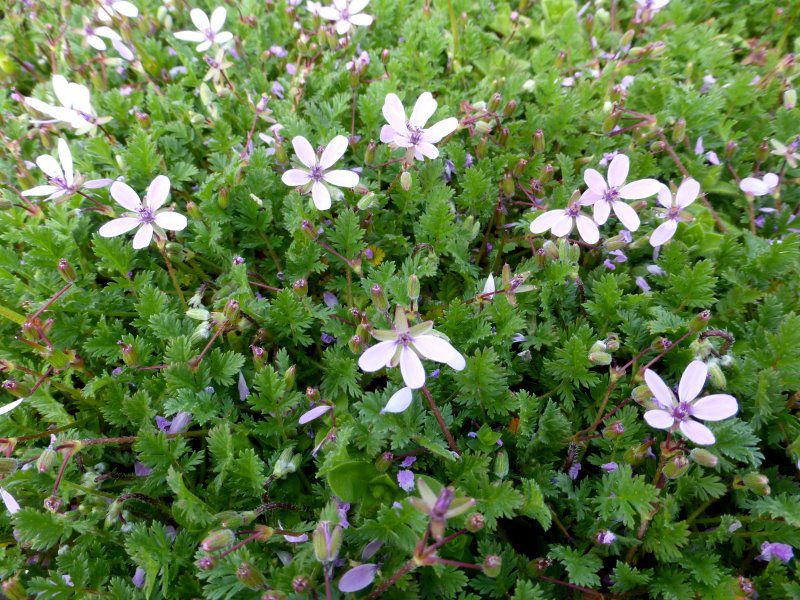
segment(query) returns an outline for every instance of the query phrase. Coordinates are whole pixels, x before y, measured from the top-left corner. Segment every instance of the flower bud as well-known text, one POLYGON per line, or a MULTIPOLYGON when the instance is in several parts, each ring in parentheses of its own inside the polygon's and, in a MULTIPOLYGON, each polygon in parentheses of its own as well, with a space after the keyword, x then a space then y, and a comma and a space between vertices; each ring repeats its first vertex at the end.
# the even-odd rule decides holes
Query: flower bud
POLYGON ((380 59, 383 64, 387 64, 390 57, 390 53, 388 49, 383 49, 380 54, 380 59))
POLYGON ((492 124, 486 121, 478 120, 474 125, 476 132, 483 134, 487 134, 491 132, 492 128, 492 124))
POLYGON ((611 354, 603 351, 598 352, 590 352, 588 356, 588 360, 592 365, 596 365, 605 366, 611 364, 612 358, 611 354))
POLYGON ((625 453, 624 458, 626 462, 632 465, 637 465, 644 461, 649 454, 650 446, 647 444, 639 444, 641 445, 634 446, 628 449, 625 453))
POLYGON ((534 134, 533 139, 533 148, 535 153, 541 153, 545 151, 546 147, 544 134, 542 129, 538 129, 534 134))
POLYGON ((235 539, 235 536, 233 531, 229 529, 219 529, 211 531, 201 543, 201 549, 206 552, 212 552, 220 550, 234 543, 235 539))
POLYGON ((73 282, 76 278, 76 273, 74 269, 70 264, 65 258, 61 258, 58 263, 58 269, 61 276, 68 282, 73 282))
POLYGON ((364 341, 361 336, 356 334, 351 337, 348 342, 348 346, 351 351, 355 354, 360 354, 363 350, 364 345, 364 341))
POLYGON ((617 438, 624 434, 625 430, 624 426, 622 421, 617 420, 604 428, 602 432, 603 438, 608 439, 612 439, 617 438))
POLYGON ((376 469, 380 472, 386 472, 393 462, 394 458, 393 454, 387 451, 381 454, 376 461, 376 469))
POLYGON ((382 288, 379 284, 374 284, 370 289, 370 293, 373 304, 377 310, 384 313, 387 312, 389 306, 388 301, 384 292, 382 288))
POLYGON ((357 206, 359 210, 366 210, 378 207, 379 205, 378 198, 374 192, 368 191, 357 201, 357 206))
POLYGON ((292 287, 295 294, 300 297, 305 297, 307 294, 308 286, 306 278, 300 278, 293 283, 292 287))
POLYGON ((495 112, 498 108, 502 102, 502 98, 501 94, 497 92, 493 94, 488 103, 488 112, 495 112))
POLYGON ((718 462, 718 457, 707 450, 702 448, 694 448, 690 454, 690 458, 702 466, 713 468, 717 466, 718 462))
POLYGON ((400 177, 400 182, 401 186, 404 191, 409 191, 411 187, 412 183, 412 177, 409 171, 403 171, 400 177))
POLYGON ((497 141, 499 145, 504 147, 507 145, 510 133, 509 129, 506 127, 502 127, 499 135, 497 141))
POLYGON ((283 379, 284 388, 288 390, 294 387, 296 376, 297 369, 296 365, 292 365, 288 367, 284 374, 283 379))
POLYGON ((556 58, 555 63, 554 65, 557 70, 560 70, 563 66, 566 57, 566 53, 562 50, 563 51, 560 51, 556 58))
POLYGON ((559 250, 556 244, 550 240, 546 240, 542 246, 542 250, 543 250, 546 257, 552 260, 558 260, 559 256, 559 250))
POLYGON ((286 600, 287 598, 286 594, 278 590, 268 590, 261 595, 261 600, 286 600))
POLYGON ((735 141, 731 140, 727 142, 725 148, 724 155, 726 159, 731 159, 735 153, 738 148, 738 144, 735 141))
POLYGON ((0 460, 0 480, 5 478, 17 471, 18 467, 18 462, 16 459, 3 457, 0 460))
POLYGON ((783 104, 785 109, 790 110, 794 109, 797 104, 797 92, 793 89, 789 89, 784 92, 783 97, 783 104))
POLYGON ((664 152, 666 148, 666 144, 663 140, 658 140, 650 143, 650 151, 654 154, 658 154, 664 152))
POLYGON ((769 155, 769 147, 768 143, 765 138, 758 147, 755 154, 756 160, 758 163, 762 163, 766 161, 769 155))
POLYGON ((502 187, 503 193, 507 198, 513 197, 515 190, 515 182, 510 172, 506 171, 503 177, 502 183, 502 187))
POLYGON ((420 283, 418 278, 416 274, 412 274, 408 280, 408 284, 407 289, 409 297, 412 301, 418 300, 420 293, 420 283))
POLYGON ((104 526, 108 529, 112 527, 120 518, 121 512, 122 514, 123 504, 115 499, 108 507, 108 510, 104 522, 104 526))
MULTIPOLYGON (((292 587, 296 594, 302 594, 308 590, 309 585, 309 581, 307 577, 301 576, 296 576, 292 581, 292 587)), ((263 596, 261 600, 264 600, 263 596)))
POLYGON ((480 513, 474 511, 467 519, 466 524, 466 528, 469 532, 474 533, 479 531, 484 528, 485 522, 485 517, 480 513))
POLYGON ((223 310, 223 314, 228 321, 233 321, 238 317, 240 306, 238 301, 231 299, 226 304, 223 310))
POLYGON ((591 35, 594 25, 595 17, 594 19, 594 14, 590 13, 585 16, 584 21, 584 27, 586 32, 591 35))
POLYGON ((301 228, 305 234, 311 241, 315 241, 318 236, 317 230, 311 222, 307 220, 303 220, 301 224, 301 228))
POLYGON ((203 218, 197 204, 192 201, 190 201, 185 204, 187 214, 195 221, 199 221, 203 218))
POLYGON ((613 332, 608 334, 608 336, 605 341, 606 343, 607 350, 611 352, 615 352, 619 350, 620 344, 619 337, 613 332))
POLYGON ((316 558, 320 562, 324 564, 330 563, 336 560, 342 543, 342 527, 338 524, 331 529, 331 522, 327 521, 323 521, 319 523, 312 536, 313 546, 316 558))
POLYGON ((127 366, 132 367, 138 366, 139 362, 138 352, 136 350, 131 344, 124 343, 123 341, 118 341, 119 346, 123 361, 127 366))
POLYGON ((374 162, 375 158, 375 154, 377 146, 374 140, 371 139, 367 147, 365 152, 365 156, 364 160, 365 164, 370 165, 374 162))
POLYGON ((764 496, 769 495, 771 492, 769 484, 769 480, 766 476, 756 472, 752 472, 745 475, 742 479, 742 481, 746 487, 755 493, 764 496))
POLYGON ((714 360, 714 361, 709 362, 708 366, 709 370, 709 376, 714 386, 720 389, 725 389, 727 384, 726 377, 718 361, 714 360))
POLYGON ((0 589, 2 589, 3 596, 9 600, 25 600, 29 597, 25 589, 18 576, 14 574, 14 576, 4 580, 0 589))
POLYGON ((483 572, 487 577, 494 578, 500 574, 502 566, 502 560, 500 556, 496 555, 487 555, 481 566, 483 572))
POLYGON ((512 171, 512 175, 515 177, 520 177, 523 173, 529 162, 525 159, 519 159, 512 171))
POLYGON ((215 564, 215 559, 211 556, 204 556, 199 559, 196 564, 199 570, 204 571, 208 571, 214 568, 215 564))
POLYGON ((620 40, 620 47, 626 47, 630 45, 633 39, 635 32, 633 29, 628 29, 623 35, 620 40))
POLYGON ((44 473, 48 471, 51 467, 57 455, 57 454, 54 450, 50 448, 45 448, 41 453, 36 462, 37 469, 40 473, 44 473))
POLYGON ((247 511, 243 512, 235 511, 223 511, 214 516, 216 523, 223 528, 238 528, 248 524, 254 520, 258 515, 253 511, 247 511))
POLYGON ((236 577, 238 581, 250 589, 256 590, 263 589, 266 584, 266 579, 259 569, 256 568, 248 562, 245 561, 240 564, 236 572, 236 577))
POLYGON ((497 452, 494 460, 493 469, 494 475, 499 479, 504 479, 507 475, 509 471, 509 461, 507 452, 502 449, 497 452))
POLYGON ((543 167, 541 174, 539 178, 542 184, 546 184, 550 182, 553 178, 554 172, 555 170, 553 166, 548 164, 543 167))
POLYGON ((621 115, 621 111, 620 111, 615 107, 606 117, 603 122, 602 129, 603 133, 609 133, 617 126, 619 119, 621 115))
POLYGON ((253 345, 251 349, 253 355, 253 359, 256 369, 261 369, 264 365, 266 360, 267 354, 265 349, 259 346, 253 345))
POLYGON ((508 101, 503 110, 503 117, 510 117, 514 114, 516 110, 518 105, 516 101, 512 99, 508 101))
POLYGON ((690 465, 689 461, 683 453, 676 455, 668 460, 663 469, 663 472, 666 477, 670 479, 676 479, 686 473, 690 465))
POLYGON ((677 119, 673 127, 672 136, 673 142, 677 144, 682 142, 685 138, 686 130, 686 120, 682 117, 677 119))
POLYGON ((619 250, 627 246, 627 243, 624 238, 620 235, 616 235, 609 238, 603 243, 604 250, 610 251, 619 250))
POLYGON ((703 310, 694 317, 690 323, 688 327, 691 331, 697 332, 706 327, 711 317, 711 311, 707 310, 703 310))

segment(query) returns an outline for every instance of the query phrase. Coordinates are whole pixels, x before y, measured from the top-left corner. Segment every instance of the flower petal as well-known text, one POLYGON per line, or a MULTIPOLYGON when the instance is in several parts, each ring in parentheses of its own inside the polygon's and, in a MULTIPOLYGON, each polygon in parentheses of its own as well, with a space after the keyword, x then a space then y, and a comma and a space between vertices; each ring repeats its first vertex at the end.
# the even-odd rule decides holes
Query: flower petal
POLYGON ((425 131, 423 136, 426 141, 433 144, 438 143, 442 139, 453 132, 458 128, 459 122, 457 118, 453 117, 449 117, 436 123, 425 131))
POLYGON ((775 188, 779 185, 779 176, 774 173, 766 173, 762 180, 767 187, 770 191, 775 188))
POLYGON ((313 408, 301 415, 298 421, 299 424, 302 425, 316 419, 330 411, 333 407, 329 405, 320 405, 313 408))
POLYGON ((672 392, 659 375, 650 369, 646 369, 644 375, 645 382, 657 402, 657 404, 664 408, 669 408, 674 406, 674 397, 672 392))
POLYGON ((628 175, 630 163, 629 158, 623 154, 617 154, 612 160, 609 166, 607 174, 608 181, 608 185, 612 187, 618 188, 623 185, 628 175))
POLYGON ((331 198, 330 193, 325 185, 317 180, 312 186, 312 198, 315 205, 318 210, 328 210, 331 206, 331 198))
POLYGON ((198 8, 193 8, 190 12, 190 17, 193 23, 198 30, 202 32, 210 28, 210 23, 207 14, 202 10, 198 8))
POLYGON ((214 41, 219 45, 223 45, 233 39, 233 34, 228 31, 223 31, 215 34, 214 41))
POLYGON ((371 15, 363 14, 351 14, 349 21, 354 25, 358 26, 367 27, 371 25, 374 19, 371 15))
POLYGON ((89 189, 96 189, 106 187, 112 184, 114 181, 113 179, 105 178, 100 179, 84 181, 82 188, 89 189))
POLYGON ((49 155, 40 155, 35 161, 38 167, 51 179, 63 179, 64 175, 60 165, 54 157, 49 155))
POLYGON ((348 147, 348 138, 342 135, 337 135, 328 143, 323 152, 319 161, 319 166, 323 169, 327 169, 334 165, 344 154, 348 147))
POLYGON ((678 389, 678 397, 681 402, 690 402, 697 397, 705 384, 708 372, 708 366, 702 361, 694 360, 686 368, 681 378, 678 389))
POLYGON ((339 590, 345 593, 351 593, 359 591, 371 585, 375 578, 378 566, 374 564, 361 564, 349 570, 343 575, 338 584, 339 590))
POLYGON ((676 220, 669 219, 657 227, 650 236, 649 241, 652 247, 658 247, 664 244, 673 237, 677 229, 678 224, 676 220))
POLYGON ((442 338, 434 335, 422 335, 414 338, 412 344, 417 351, 428 359, 447 364, 452 368, 458 371, 464 370, 466 364, 465 359, 449 342, 442 338))
POLYGON ((21 192, 21 195, 27 197, 29 196, 34 197, 43 196, 47 196, 62 189, 56 186, 48 185, 40 185, 21 192))
POLYGON ((399 364, 402 376, 406 385, 412 389, 419 389, 424 385, 426 376, 424 368, 418 355, 410 348, 407 346, 401 349, 399 364))
POLYGON ((576 223, 579 234, 584 241, 589 244, 596 244, 599 240, 600 237, 598 228, 595 222, 587 216, 580 214, 576 218, 576 223))
POLYGON ((370 0, 350 0, 349 4, 347 5, 349 13, 352 15, 354 15, 363 11, 369 3, 370 0))
POLYGON ((20 398, 12 402, 4 405, 0 409, 0 415, 5 414, 13 410, 23 402, 25 398, 20 398))
MULTIPOLYGON (((8 512, 13 515, 20 510, 20 506, 14 497, 7 491, 3 488, 0 487, 0 496, 8 512)), ((22 398, 20 400, 11 404, 15 404, 22 401, 22 398)))
POLYGON ((409 387, 404 387, 393 394, 381 412, 384 413, 399 413, 405 411, 410 405, 413 399, 412 391, 409 387))
POLYGON ((186 228, 187 224, 187 219, 184 215, 171 211, 164 211, 159 213, 155 217, 155 223, 164 229, 174 231, 180 231, 186 228))
POLYGON ((389 340, 380 342, 366 349, 359 358, 358 365, 361 370, 367 372, 375 372, 388 365, 390 361, 396 352, 397 344, 395 340, 389 340))
POLYGON ((709 428, 697 421, 689 419, 680 423, 680 431, 690 440, 696 444, 701 445, 710 445, 715 443, 715 437, 709 428))
POLYGON ((621 197, 628 200, 636 200, 646 198, 657 194, 663 184, 654 179, 640 179, 632 182, 623 186, 619 191, 621 197))
POLYGON ((133 239, 133 248, 138 250, 147 247, 151 243, 153 235, 153 226, 148 223, 144 223, 139 229, 133 239))
POLYGON ((602 175, 596 169, 587 169, 584 173, 584 180, 587 186, 595 193, 601 195, 608 189, 606 182, 602 175))
POLYGON ((113 3, 113 9, 120 14, 127 17, 134 17, 138 16, 138 8, 132 3, 126 0, 120 0, 113 3))
POLYGON ((416 154, 421 154, 421 155, 430 159, 436 159, 439 155, 439 151, 437 147, 425 140, 421 140, 415 147, 416 152, 415 155, 418 160, 423 160, 416 154))
POLYGON ((570 233, 574 225, 574 219, 565 213, 562 219, 558 221, 552 226, 551 231, 552 234, 557 237, 564 237, 570 233))
POLYGON ((736 398, 730 395, 724 394, 714 394, 702 398, 698 400, 692 405, 691 412, 691 416, 708 421, 719 421, 735 415, 738 411, 738 404, 736 398))
POLYGON ((595 192, 590 189, 586 189, 580 197, 578 203, 582 206, 586 206, 595 204, 598 200, 602 199, 602 195, 595 192))
POLYGON ((110 193, 116 202, 127 209, 135 212, 141 209, 142 205, 138 195, 132 188, 125 183, 120 181, 115 181, 111 186, 110 193))
POLYGON ((194 42, 203 42, 205 39, 205 35, 198 31, 179 31, 174 33, 174 36, 178 39, 183 41, 194 42))
POLYGON ((664 410, 655 409, 645 412, 644 417, 645 421, 652 427, 659 429, 667 429, 673 425, 674 419, 672 415, 664 410))
POLYGON ((212 13, 209 21, 210 29, 215 32, 219 32, 224 25, 226 18, 226 9, 222 6, 218 6, 212 13))
POLYGON ((382 126, 380 133, 380 141, 387 144, 393 142, 395 137, 396 133, 392 126, 387 124, 382 126))
POLYGON ((606 223, 608 219, 610 213, 611 207, 610 203, 606 200, 601 198, 601 199, 595 202, 593 206, 593 216, 594 220, 598 225, 602 225, 606 223))
POLYGON ((485 282, 483 289, 482 294, 493 294, 496 290, 495 281, 493 276, 494 275, 490 273, 485 282))
POLYGON ((673 204, 673 199, 672 194, 670 188, 662 184, 657 193, 657 202, 663 207, 667 209, 672 208, 673 204))
POLYGON ((675 200, 677 206, 684 208, 691 204, 698 196, 700 192, 700 185, 696 180, 689 178, 682 182, 676 193, 675 200))
POLYGON ((407 134, 408 130, 406 126, 406 121, 404 108, 398 96, 393 93, 391 93, 386 96, 382 109, 383 114, 389 124, 396 133, 403 134, 407 134))
POLYGON ((566 216, 565 210, 561 209, 548 211, 538 216, 530 225, 530 231, 535 234, 540 234, 550 229, 558 222, 566 216))
POLYGON ((752 177, 746 177, 741 180, 739 187, 744 192, 756 196, 766 195, 769 191, 768 187, 762 180, 752 177))
POLYGON ((292 139, 292 144, 297 158, 307 167, 311 168, 317 165, 317 160, 316 153, 307 139, 302 136, 297 136, 292 139))
POLYGON ((284 184, 291 186, 301 186, 306 184, 311 180, 310 173, 307 172, 300 169, 290 169, 283 173, 281 179, 284 184))
POLYGON ((621 201, 615 201, 612 206, 614 212, 617 217, 628 230, 632 232, 637 230, 640 225, 640 220, 638 215, 634 209, 629 205, 621 201))
POLYGON ((59 160, 63 169, 65 180, 70 187, 74 181, 74 168, 72 155, 66 142, 63 138, 59 138, 58 143, 58 150, 59 160))
POLYGON ((336 22, 335 27, 337 34, 342 35, 346 34, 351 28, 351 23, 347 20, 341 19, 336 22))
POLYGON ((437 107, 437 103, 430 92, 423 92, 418 98, 412 111, 409 122, 419 128, 424 128, 427 122, 434 113, 437 107))
POLYGON ((359 175, 353 171, 347 170, 336 170, 325 173, 323 177, 326 182, 339 187, 352 188, 358 185, 359 179, 359 175))
POLYGON ((147 190, 144 203, 153 211, 158 210, 165 202, 170 190, 170 182, 169 178, 163 175, 159 175, 153 179, 147 190))
POLYGON ((113 219, 101 227, 98 232, 101 237, 114 237, 128 232, 140 225, 140 221, 138 219, 130 217, 123 217, 121 218, 113 219))

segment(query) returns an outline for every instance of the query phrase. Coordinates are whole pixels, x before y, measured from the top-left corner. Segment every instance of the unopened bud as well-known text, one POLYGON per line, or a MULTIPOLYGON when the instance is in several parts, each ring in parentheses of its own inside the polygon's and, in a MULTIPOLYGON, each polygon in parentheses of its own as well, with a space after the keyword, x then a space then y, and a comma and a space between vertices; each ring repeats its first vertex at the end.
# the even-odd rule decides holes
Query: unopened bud
POLYGON ((121 341, 117 341, 119 346, 123 361, 127 366, 132 367, 138 366, 139 362, 139 357, 137 352, 133 345, 121 341))
POLYGON ((383 313, 387 312, 389 306, 388 301, 384 292, 382 288, 379 284, 374 284, 370 289, 370 293, 372 301, 376 309, 383 313))
POLYGON ((503 449, 502 449, 497 452, 494 460, 493 469, 494 475, 499 479, 504 479, 508 475, 509 469, 509 460, 507 452, 503 449))
POLYGON ((619 350, 620 346, 620 343, 618 335, 614 333, 609 333, 605 341, 606 343, 607 350, 611 352, 615 352, 619 350))
POLYGON ((416 274, 411 274, 408 280, 408 284, 407 289, 409 297, 413 302, 418 299, 420 295, 420 282, 416 274))
POLYGON ((502 100, 502 96, 498 93, 494 93, 490 99, 488 105, 488 112, 495 112, 499 107, 502 100))
POLYGON ((2 589, 3 596, 9 600, 25 600, 29 597, 25 589, 18 576, 14 574, 14 576, 4 580, 0 589, 2 589))
POLYGON ((318 388, 308 387, 306 390, 306 395, 307 399, 311 402, 318 403, 320 396, 318 388))
POLYGON ((525 159, 519 159, 512 171, 513 177, 520 177, 523 173, 529 162, 525 159))
POLYGON ((12 458, 0 457, 0 480, 5 478, 17 471, 18 467, 18 461, 12 458))
POLYGON ((401 186, 404 191, 409 191, 411 187, 412 183, 412 177, 409 171, 403 171, 400 177, 400 182, 401 186))
POLYGON ((784 108, 788 110, 792 110, 796 107, 797 103, 797 93, 795 89, 789 89, 784 92, 783 97, 783 102, 784 108))
POLYGON ((513 100, 509 100, 503 110, 503 117, 510 117, 514 114, 516 110, 518 105, 516 101, 512 99, 513 100))
POLYGON ((348 342, 348 346, 351 351, 355 354, 360 354, 363 350, 364 345, 364 341, 362 337, 358 335, 352 335, 348 342))
POLYGON ((548 164, 543 167, 539 180, 543 183, 541 184, 546 184, 550 182, 553 178, 554 172, 555 170, 553 166, 548 164))
POLYGON ((731 140, 727 142, 725 148, 724 155, 726 159, 731 159, 735 153, 738 148, 738 144, 735 141, 731 140))
POLYGON ((630 46, 634 36, 635 31, 629 28, 623 35, 620 40, 620 47, 624 48, 630 46))
POLYGON ((515 190, 515 183, 511 173, 507 171, 503 177, 502 184, 503 194, 508 198, 513 197, 515 190))
POLYGON ((755 154, 756 160, 758 163, 762 163, 766 161, 769 155, 769 144, 765 138, 758 147, 755 154))
POLYGON ((718 462, 718 457, 707 450, 700 448, 694 448, 690 454, 690 458, 700 465, 711 468, 717 467, 718 462))
POLYGON ((651 153, 656 154, 660 154, 666 150, 666 143, 661 140, 656 140, 650 144, 649 148, 650 148, 651 153))
POLYGON ((709 377, 715 387, 722 389, 726 389, 727 382, 726 377, 719 363, 715 360, 708 364, 709 373, 709 377))
POLYGON ((708 310, 703 310, 694 317, 690 323, 688 328, 692 331, 697 332, 706 327, 711 317, 711 312, 708 310))
POLYGON ((57 455, 57 454, 54 450, 50 448, 45 448, 41 453, 36 462, 37 469, 40 473, 44 473, 50 469, 57 455))
POLYGON ((612 439, 617 438, 624 434, 625 428, 622 422, 618 420, 603 428, 602 434, 605 439, 612 439))
POLYGON ((593 13, 590 13, 585 16, 584 21, 584 27, 587 33, 591 35, 594 25, 595 18, 593 13))
POLYGON ((202 217, 201 213, 196 203, 192 201, 188 201, 185 206, 187 214, 195 221, 200 221, 202 217))
POLYGON ((506 127, 502 127, 499 135, 497 141, 499 145, 503 147, 507 145, 510 133, 509 129, 506 127))
POLYGON ((625 462, 626 462, 632 465, 638 465, 648 456, 650 448, 648 444, 640 444, 632 447, 627 450, 624 455, 625 462))
POLYGON ((258 370, 264 366, 266 360, 267 354, 265 349, 259 346, 253 345, 251 349, 253 356, 254 365, 258 370))
POLYGON ((745 486, 752 491, 757 494, 766 496, 770 494, 769 480, 766 476, 756 472, 752 472, 745 475, 742 479, 745 486))
POLYGON ((342 542, 342 528, 338 524, 331 528, 332 523, 328 521, 323 521, 319 523, 312 536, 314 552, 317 560, 324 564, 332 562, 337 559, 342 542))
POLYGON ((73 282, 76 278, 76 272, 70 264, 65 258, 61 258, 58 263, 58 269, 61 276, 68 282, 73 282))
POLYGON ((544 133, 542 129, 538 129, 534 134, 533 139, 533 146, 534 152, 539 153, 544 152, 546 148, 545 141, 544 133))
POLYGON ((104 526, 108 529, 112 527, 119 519, 122 512, 123 506, 121 502, 116 500, 109 504, 107 514, 104 521, 104 526))
POLYGON ((383 64, 387 63, 390 57, 390 53, 388 49, 383 49, 380 54, 380 59, 383 64))
POLYGON ((223 314, 228 321, 233 321, 238 317, 240 306, 238 301, 231 299, 226 304, 223 310, 223 314))
POLYGON ((315 241, 318 236, 317 230, 311 222, 307 220, 303 220, 301 224, 301 228, 305 234, 310 240, 315 241))
POLYGON ((297 369, 296 365, 290 365, 285 372, 283 378, 284 388, 288 390, 295 386, 294 385, 296 378, 297 369))
POLYGON ((542 249, 546 257, 552 260, 558 260, 559 256, 560 256, 558 247, 555 243, 550 240, 546 240, 542 246, 542 249))
POLYGON ((215 564, 215 559, 211 556, 204 556, 199 559, 196 564, 199 570, 204 571, 208 571, 214 568, 215 564))
POLYGON ((364 157, 365 164, 370 165, 374 162, 376 150, 377 146, 374 140, 371 139, 369 143, 365 152, 365 159, 364 157))
POLYGON ((307 295, 308 285, 306 278, 300 278, 293 283, 292 287, 295 294, 300 297, 304 297, 307 295))
POLYGON ((666 477, 670 479, 676 479, 686 473, 690 465, 689 461, 683 453, 676 455, 668 460, 663 469, 663 472, 666 477))
POLYGON ((297 458, 293 454, 293 448, 289 447, 282 451, 273 468, 273 475, 277 480, 289 474, 293 473, 297 470, 298 462, 297 458))
POLYGON ((235 536, 233 531, 229 529, 219 529, 210 532, 202 542, 200 548, 206 552, 212 552, 220 550, 229 546, 235 542, 235 536))
POLYGON ((241 563, 237 569, 236 574, 237 580, 248 588, 255 590, 259 590, 265 587, 266 583, 266 580, 260 570, 256 568, 247 561, 241 563))
POLYGON ((677 119, 673 127, 672 135, 672 139, 675 144, 680 143, 684 140, 686 132, 686 120, 682 117, 677 119))
POLYGON ((466 528, 469 532, 474 533, 479 531, 484 528, 485 522, 485 518, 482 513, 475 512, 470 515, 467 519, 466 524, 466 528))
POLYGON ((621 115, 621 111, 620 111, 615 107, 605 118, 603 122, 602 129, 603 133, 609 133, 614 130, 617 125, 621 115))
POLYGON ((379 205, 378 198, 374 192, 368 191, 364 195, 360 197, 357 203, 358 209, 363 211, 378 207, 379 205))
POLYGON ((566 53, 562 50, 563 51, 560 51, 556 58, 555 62, 555 66, 556 70, 558 70, 562 68, 566 57, 566 53))
POLYGON ((376 461, 376 469, 380 472, 386 472, 393 462, 394 457, 392 453, 387 451, 381 454, 376 461))
POLYGON ((261 600, 287 600, 286 594, 278 590, 268 590, 261 595, 261 600))
POLYGON ((296 576, 292 581, 292 587, 296 594, 302 594, 308 590, 309 586, 309 581, 307 577, 301 576, 296 576))
POLYGON ((502 560, 500 556, 496 555, 487 555, 482 564, 482 571, 487 577, 494 578, 500 575, 502 565, 502 560))
POLYGON ((588 359, 591 364, 603 366, 610 365, 612 360, 612 355, 607 352, 603 351, 598 351, 594 352, 589 352, 588 359))

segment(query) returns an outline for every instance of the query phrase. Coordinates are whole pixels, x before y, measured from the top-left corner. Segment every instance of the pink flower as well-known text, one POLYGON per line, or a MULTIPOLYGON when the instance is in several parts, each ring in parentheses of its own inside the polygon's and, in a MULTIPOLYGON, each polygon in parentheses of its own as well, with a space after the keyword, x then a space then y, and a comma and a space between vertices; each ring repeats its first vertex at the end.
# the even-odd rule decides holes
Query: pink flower
POLYGON ((381 142, 389 144, 393 148, 404 148, 413 150, 414 157, 419 161, 425 158, 436 159, 439 155, 439 151, 435 145, 445 137, 455 131, 458 126, 458 121, 454 116, 438 122, 430 127, 424 127, 437 109, 437 103, 430 92, 424 92, 417 100, 411 115, 407 121, 405 110, 402 103, 396 94, 391 93, 386 96, 382 111, 388 123, 382 127, 380 135, 381 142))
POLYGON ((362 26, 367 27, 372 24, 374 19, 371 15, 363 14, 362 12, 369 2, 369 0, 333 0, 333 6, 319 7, 316 14, 327 20, 335 21, 335 27, 337 34, 342 35, 346 34, 355 26, 362 26))
POLYGON ((72 155, 67 144, 63 139, 58 139, 58 159, 50 155, 42 155, 36 158, 36 164, 48 178, 48 184, 37 186, 22 192, 22 196, 47 196, 45 200, 56 199, 65 195, 71 195, 81 189, 94 189, 107 186, 112 183, 112 179, 103 179, 84 181, 80 174, 74 171, 72 155))
POLYGON ((678 388, 678 402, 676 403, 672 391, 656 373, 649 369, 645 370, 645 381, 660 408, 647 411, 644 415, 646 422, 651 426, 658 429, 672 429, 679 428, 683 435, 693 442, 700 445, 710 445, 715 443, 715 438, 710 429, 695 419, 707 421, 719 421, 732 416, 738 412, 737 400, 732 396, 725 394, 714 394, 695 400, 705 385, 709 367, 702 361, 695 360, 688 365, 681 378, 678 388))
POLYGON ((570 204, 567 208, 548 211, 538 216, 530 225, 531 232, 537 234, 550 230, 555 237, 562 237, 568 235, 575 226, 581 238, 588 244, 596 244, 599 240, 599 230, 594 221, 580 212, 581 202, 570 204))
POLYGON ((773 173, 766 173, 763 178, 749 177, 742 179, 739 186, 742 191, 753 196, 774 195, 779 185, 779 176, 773 173))
POLYGON ((419 389, 425 384, 426 374, 421 361, 421 357, 448 365, 459 372, 466 367, 465 359, 449 342, 442 334, 433 331, 433 321, 426 321, 409 329, 404 310, 398 306, 393 330, 373 330, 371 335, 380 341, 366 350, 359 359, 358 364, 364 372, 374 372, 386 367, 400 366, 401 373, 407 388, 403 388, 393 396, 388 404, 396 403, 396 411, 404 410, 410 402, 410 389, 419 389))
POLYGON ((215 9, 211 15, 210 20, 206 13, 202 9, 195 8, 190 11, 190 18, 198 31, 180 31, 175 33, 175 37, 180 40, 198 43, 196 49, 199 53, 208 50, 214 43, 221 46, 233 39, 233 34, 229 32, 221 30, 224 25, 226 17, 226 9, 220 6, 215 9))
POLYGON ((181 231, 187 226, 187 220, 185 216, 170 210, 159 210, 166 200, 170 190, 170 181, 166 176, 158 175, 149 186, 143 203, 137 193, 128 185, 120 181, 115 181, 110 188, 111 195, 117 203, 130 211, 120 218, 115 219, 107 223, 100 228, 99 233, 102 237, 114 237, 138 228, 133 240, 133 249, 145 248, 151 243, 154 233, 160 238, 166 238, 164 230, 181 231))
POLYGON ((680 221, 685 219, 682 215, 682 211, 698 197, 700 190, 699 182, 691 178, 682 182, 673 198, 669 188, 662 186, 658 193, 658 203, 667 210, 661 217, 667 220, 654 230, 649 239, 651 246, 656 247, 663 245, 673 237, 680 221))
POLYGON ((622 200, 638 200, 657 194, 662 184, 654 179, 642 179, 625 184, 629 171, 629 158, 623 154, 617 154, 609 165, 607 175, 608 183, 599 172, 594 169, 587 169, 584 173, 584 179, 588 188, 581 197, 580 204, 585 205, 594 205, 594 220, 599 225, 605 224, 612 210, 625 227, 631 231, 636 231, 640 224, 640 220, 634 209, 622 200))
POLYGON ((319 158, 307 139, 301 136, 293 137, 292 142, 296 156, 306 169, 296 168, 287 170, 282 177, 283 184, 300 187, 306 191, 310 188, 313 201, 318 210, 328 210, 331 205, 331 186, 338 187, 353 188, 358 185, 359 175, 353 171, 347 170, 329 170, 344 154, 348 146, 348 138, 339 134, 325 148, 319 158))

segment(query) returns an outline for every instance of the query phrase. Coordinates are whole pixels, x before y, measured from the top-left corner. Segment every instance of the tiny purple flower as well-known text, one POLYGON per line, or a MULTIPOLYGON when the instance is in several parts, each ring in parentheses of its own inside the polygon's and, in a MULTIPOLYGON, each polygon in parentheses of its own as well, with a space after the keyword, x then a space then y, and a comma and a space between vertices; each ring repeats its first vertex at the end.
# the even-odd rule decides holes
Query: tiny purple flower
POLYGON ((764 542, 761 546, 761 553, 758 557, 759 560, 765 561, 769 561, 774 558, 780 560, 781 562, 788 563, 793 557, 793 547, 787 544, 774 542, 764 542))
POLYGON ((643 291, 648 293, 651 289, 649 285, 643 277, 639 276, 635 278, 635 282, 638 287, 643 291))
POLYGON ((614 533, 608 530, 602 530, 597 533, 596 538, 597 543, 603 545, 611 545, 616 541, 617 537, 614 533))
POLYGON ((397 480, 399 485, 402 489, 408 493, 412 492, 415 487, 415 482, 414 473, 409 470, 400 470, 397 475, 397 480))
POLYGON ((606 463, 601 465, 601 469, 607 473, 612 473, 616 471, 619 467, 617 463, 612 461, 613 462, 606 463))
POLYGON ((573 480, 576 480, 582 468, 581 463, 574 463, 570 468, 568 472, 568 476, 573 480))
POLYGON ((416 461, 417 460, 415 456, 407 456, 401 463, 401 467, 402 467, 406 469, 412 466, 416 461))

